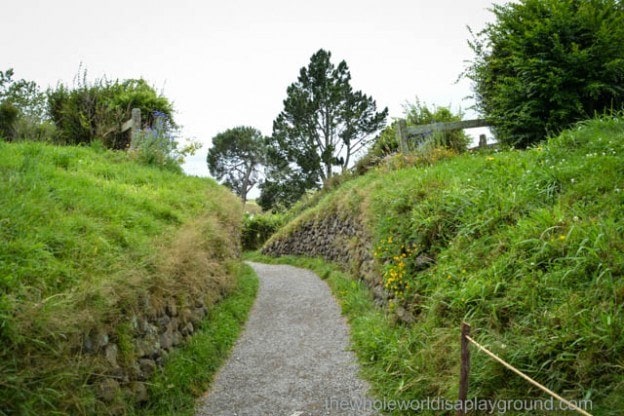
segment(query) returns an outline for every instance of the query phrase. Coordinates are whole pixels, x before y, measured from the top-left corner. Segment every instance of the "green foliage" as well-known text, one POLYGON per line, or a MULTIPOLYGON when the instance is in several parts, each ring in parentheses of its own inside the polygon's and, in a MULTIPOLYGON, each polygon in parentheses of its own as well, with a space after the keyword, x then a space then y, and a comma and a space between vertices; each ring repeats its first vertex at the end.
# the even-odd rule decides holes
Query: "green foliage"
POLYGON ((144 79, 118 80, 112 81, 101 79, 89 84, 86 71, 76 77, 74 88, 70 88, 62 84, 58 85, 56 89, 48 91, 48 102, 50 115, 58 130, 58 142, 66 144, 79 144, 90 143, 96 140, 101 140, 107 148, 118 149, 127 149, 130 143, 129 132, 121 133, 120 128, 122 123, 130 119, 132 107, 141 109, 142 121, 145 126, 152 127, 155 120, 154 113, 162 114, 166 116, 171 126, 175 126, 173 119, 173 106, 167 98, 159 94, 144 79))
POLYGON ((266 152, 265 139, 260 131, 254 128, 240 126, 225 131, 215 136, 212 140, 212 146, 208 152, 207 163, 211 174, 240 196, 244 204, 247 199, 247 193, 257 184, 260 173, 260 165, 264 163, 266 152))
MULTIPOLYGON (((208 308, 232 289, 232 278, 226 264, 236 261, 241 212, 237 199, 213 180, 185 176, 135 163, 127 153, 109 151, 96 141, 92 147, 54 146, 41 143, 0 143, 0 244, 0 388, 0 409, 8 414, 107 414, 110 405, 95 398, 92 386, 103 378, 118 376, 104 361, 84 351, 85 336, 91 332, 106 332, 119 347, 119 365, 126 368, 135 353, 128 340, 133 331, 132 316, 148 313, 155 304, 191 298, 202 299, 208 308)), ((132 406, 132 402, 121 397, 114 407, 132 406)))
POLYGON ((266 213, 253 215, 246 214, 243 220, 242 237, 242 246, 244 250, 257 250, 276 232, 283 226, 283 214, 278 214, 266 213))
MULTIPOLYGON (((505 359, 555 390, 573 398, 591 398, 596 406, 594 414, 615 415, 621 406, 621 371, 610 367, 623 345, 612 333, 624 329, 624 310, 619 302, 623 259, 617 248, 624 243, 621 236, 622 195, 619 188, 624 172, 618 166, 623 162, 624 148, 619 138, 624 132, 624 120, 606 119, 588 123, 528 152, 504 152, 491 155, 458 157, 429 171, 399 170, 386 179, 394 185, 376 194, 374 209, 377 227, 376 257, 382 268, 383 284, 392 295, 391 307, 406 309, 417 321, 410 332, 422 335, 430 328, 439 328, 438 340, 429 338, 421 352, 414 352, 411 359, 390 368, 401 373, 406 382, 416 382, 407 369, 416 365, 433 374, 455 374, 432 349, 442 340, 451 338, 462 320, 468 320, 478 331, 478 337, 505 359)), ((471 382, 474 393, 480 397, 517 397, 528 388, 521 380, 511 379, 494 362, 477 355, 471 382)), ((456 381, 449 376, 446 382, 438 378, 430 393, 412 385, 402 396, 432 394, 453 397, 456 381)))
MULTIPOLYGON (((623 370, 616 363, 624 361, 624 279, 624 190, 624 117, 606 117, 581 123, 541 146, 525 151, 510 150, 488 154, 462 154, 431 165, 386 170, 381 167, 343 185, 285 227, 284 232, 296 224, 355 203, 374 237, 372 243, 382 284, 389 293, 388 315, 365 307, 357 312, 352 332, 356 350, 378 397, 394 400, 434 397, 456 398, 459 369, 459 330, 462 320, 472 324, 474 338, 535 379, 568 398, 593 400, 593 415, 618 415, 624 407, 623 370), (411 324, 396 322, 398 315, 413 319, 411 324)), ((500 399, 544 397, 483 354, 473 351, 469 397, 500 399)), ((344 287, 337 292, 339 297, 349 290, 344 287)))
POLYGON ((15 106, 19 111, 20 115, 30 119, 34 122, 43 122, 46 118, 46 97, 35 82, 22 79, 18 80, 13 79, 14 72, 13 69, 9 69, 4 72, 0 71, 0 101, 4 102, 8 102, 15 106))
POLYGON ((503 5, 493 5, 496 22, 489 25, 470 42, 476 56, 464 75, 473 80, 478 107, 495 126, 498 140, 509 145, 525 147, 544 139, 547 135, 557 133, 579 120, 590 118, 597 112, 621 109, 624 102, 624 12, 622 2, 617 0, 523 0, 503 5))
MULTIPOLYGON (((404 110, 407 125, 417 126, 441 122, 448 122, 461 121, 463 115, 460 110, 456 115, 451 111, 450 107, 439 107, 434 105, 432 110, 425 104, 416 99, 414 103, 406 103, 404 110)), ((435 146, 439 146, 459 152, 465 151, 471 139, 465 134, 463 130, 442 132, 432 138, 432 142, 435 146)))
POLYGON ((306 189, 315 189, 319 185, 310 177, 306 177, 293 171, 289 166, 285 164, 278 168, 267 166, 267 179, 263 181, 260 185, 261 194, 257 201, 264 211, 282 212, 286 210, 302 198, 306 193, 306 189))
POLYGON ((16 134, 15 129, 15 124, 19 116, 19 110, 11 103, 7 101, 0 102, 0 137, 8 141, 12 141, 14 139, 16 134))
POLYGON ((334 174, 334 167, 340 167, 344 172, 350 164, 352 158, 365 149, 374 133, 384 126, 388 111, 387 108, 377 113, 376 103, 372 98, 359 91, 353 91, 350 84, 351 76, 346 61, 341 61, 336 67, 331 61, 331 53, 322 49, 312 55, 308 67, 301 68, 298 81, 288 87, 284 108, 273 123, 273 134, 269 140, 267 181, 261 187, 263 195, 261 199, 263 206, 290 205, 310 189, 317 189, 334 174))
MULTIPOLYGON (((176 138, 176 128, 171 122, 166 114, 158 112, 154 112, 152 118, 152 127, 147 127, 136 132, 131 140, 129 151, 131 157, 143 164, 150 166, 154 166, 180 173, 182 172, 181 164, 186 154, 185 150, 180 150, 176 138)), ((196 148, 191 148, 188 153, 193 153, 196 148)))
POLYGON ((55 132, 47 118, 46 95, 41 91, 36 83, 31 81, 13 79, 14 72, 11 68, 4 72, 0 71, 0 136, 7 140, 51 140, 54 136, 55 132))
MULTIPOLYGON (((404 115, 407 126, 414 126, 430 124, 440 122, 445 122, 462 121, 462 116, 461 111, 456 114, 451 111, 450 107, 439 107, 434 105, 432 110, 425 104, 416 99, 414 103, 406 103, 404 106, 404 115)), ((386 127, 376 138, 374 143, 363 158, 359 160, 356 166, 356 171, 361 174, 365 173, 367 170, 381 162, 383 158, 399 151, 399 144, 396 135, 396 122, 393 122, 390 126, 386 127)), ((443 132, 435 134, 431 137, 425 137, 420 142, 419 150, 423 151, 425 147, 440 147, 452 150, 459 153, 465 151, 470 141, 470 137, 465 134, 462 130, 455 131, 443 132), (425 142, 430 146, 422 146, 425 142)))

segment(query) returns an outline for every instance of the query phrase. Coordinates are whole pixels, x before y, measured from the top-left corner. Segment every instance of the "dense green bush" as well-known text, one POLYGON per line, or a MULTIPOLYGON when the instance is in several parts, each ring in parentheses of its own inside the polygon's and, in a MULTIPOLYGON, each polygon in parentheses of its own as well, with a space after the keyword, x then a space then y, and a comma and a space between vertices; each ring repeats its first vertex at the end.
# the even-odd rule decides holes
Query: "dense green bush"
POLYGON ((19 110, 13 105, 9 102, 5 101, 5 102, 0 103, 0 138, 10 141, 14 139, 15 135, 15 124, 18 118, 19 114, 19 110))
POLYGON ((246 214, 243 221, 242 240, 242 245, 244 250, 255 250, 261 247, 283 224, 283 216, 280 214, 268 214, 252 215, 246 214))
POLYGON ((131 118, 132 107, 141 109, 142 121, 144 125, 151 127, 155 121, 154 112, 166 115, 171 125, 175 126, 173 119, 173 106, 167 98, 159 94, 144 79, 137 79, 109 81, 105 79, 96 80, 93 84, 87 81, 85 72, 82 77, 78 77, 73 89, 61 84, 54 90, 48 92, 48 99, 50 116, 58 128, 58 141, 65 144, 89 143, 97 139, 101 140, 107 148, 118 149, 126 149, 130 143, 129 133, 121 133, 120 128, 121 124, 131 118))
POLYGON ((525 147, 561 130, 580 120, 590 118, 597 112, 621 108, 624 102, 624 3, 618 0, 523 0, 502 5, 494 5, 492 10, 497 20, 475 36, 471 46, 476 55, 465 75, 473 81, 478 107, 495 127, 498 140, 509 145, 525 147))

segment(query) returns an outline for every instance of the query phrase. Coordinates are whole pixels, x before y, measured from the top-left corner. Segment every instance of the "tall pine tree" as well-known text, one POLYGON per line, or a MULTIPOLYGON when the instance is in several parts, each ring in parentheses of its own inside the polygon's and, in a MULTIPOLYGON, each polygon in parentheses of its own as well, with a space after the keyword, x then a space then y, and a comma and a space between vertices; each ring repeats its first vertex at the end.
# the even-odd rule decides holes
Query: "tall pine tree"
POLYGON ((331 61, 331 52, 321 49, 312 56, 308 67, 302 68, 297 81, 288 87, 283 110, 273 123, 273 133, 268 142, 268 160, 267 179, 261 186, 262 192, 260 203, 266 208, 280 205, 289 206, 303 195, 306 190, 318 188, 338 171, 345 171, 355 155, 366 148, 375 133, 385 125, 388 109, 378 112, 375 100, 359 91, 354 91, 350 84, 351 76, 346 61, 341 61, 336 67, 331 61))

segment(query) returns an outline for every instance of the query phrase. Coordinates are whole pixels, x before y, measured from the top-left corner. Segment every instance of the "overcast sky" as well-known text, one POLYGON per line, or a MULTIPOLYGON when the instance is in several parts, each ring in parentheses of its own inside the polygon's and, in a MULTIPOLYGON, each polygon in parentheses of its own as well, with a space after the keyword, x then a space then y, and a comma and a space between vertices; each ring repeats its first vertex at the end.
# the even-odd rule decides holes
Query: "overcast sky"
POLYGON ((321 48, 331 51, 333 61, 346 60, 351 72, 353 86, 376 99, 379 108, 388 107, 392 118, 402 116, 402 104, 417 97, 426 103, 466 109, 474 103, 464 99, 471 92, 468 80, 455 83, 467 60, 473 56, 467 44, 469 34, 466 25, 478 30, 494 18, 488 10, 492 3, 505 3, 500 0, 313 0, 230 0, 212 1, 111 0, 94 2, 86 0, 2 0, 0 19, 0 70, 14 68, 16 77, 34 81, 44 88, 61 82, 71 85, 81 63, 87 68, 90 81, 105 75, 110 79, 144 78, 174 102, 177 123, 183 125, 183 134, 205 144, 203 149, 184 165, 189 174, 208 175, 205 159, 211 136, 232 127, 244 124, 258 128, 266 135, 271 134, 272 122, 282 109, 288 85, 296 81, 300 68, 307 65, 312 54, 321 48))

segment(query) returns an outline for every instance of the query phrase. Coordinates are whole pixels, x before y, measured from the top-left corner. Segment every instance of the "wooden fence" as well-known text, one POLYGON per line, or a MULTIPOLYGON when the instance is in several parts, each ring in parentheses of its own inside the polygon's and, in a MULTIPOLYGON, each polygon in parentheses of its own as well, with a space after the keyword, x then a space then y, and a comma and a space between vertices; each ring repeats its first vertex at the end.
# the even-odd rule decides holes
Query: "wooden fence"
POLYGON ((122 124, 121 128, 121 132, 124 133, 130 130, 130 143, 135 135, 141 128, 141 110, 138 108, 133 108, 131 111, 131 118, 122 124))
POLYGON ((461 360, 460 375, 459 400, 461 404, 461 408, 457 410, 456 415, 461 416, 466 415, 466 406, 469 382, 470 362, 470 357, 469 344, 475 345, 479 350, 487 355, 534 386, 540 389, 567 406, 569 409, 574 410, 585 416, 592 416, 591 414, 544 386, 503 360, 499 357, 474 340, 470 335, 470 325, 464 322, 461 326, 461 360))
MULTIPOLYGON (((450 131, 491 126, 483 119, 468 120, 455 122, 437 123, 408 127, 404 118, 397 121, 397 128, 396 133, 400 148, 401 153, 407 153, 409 148, 408 144, 410 140, 420 139, 416 143, 422 143, 428 137, 437 132, 450 131)), ((487 146, 485 135, 480 135, 479 148, 487 146)))

